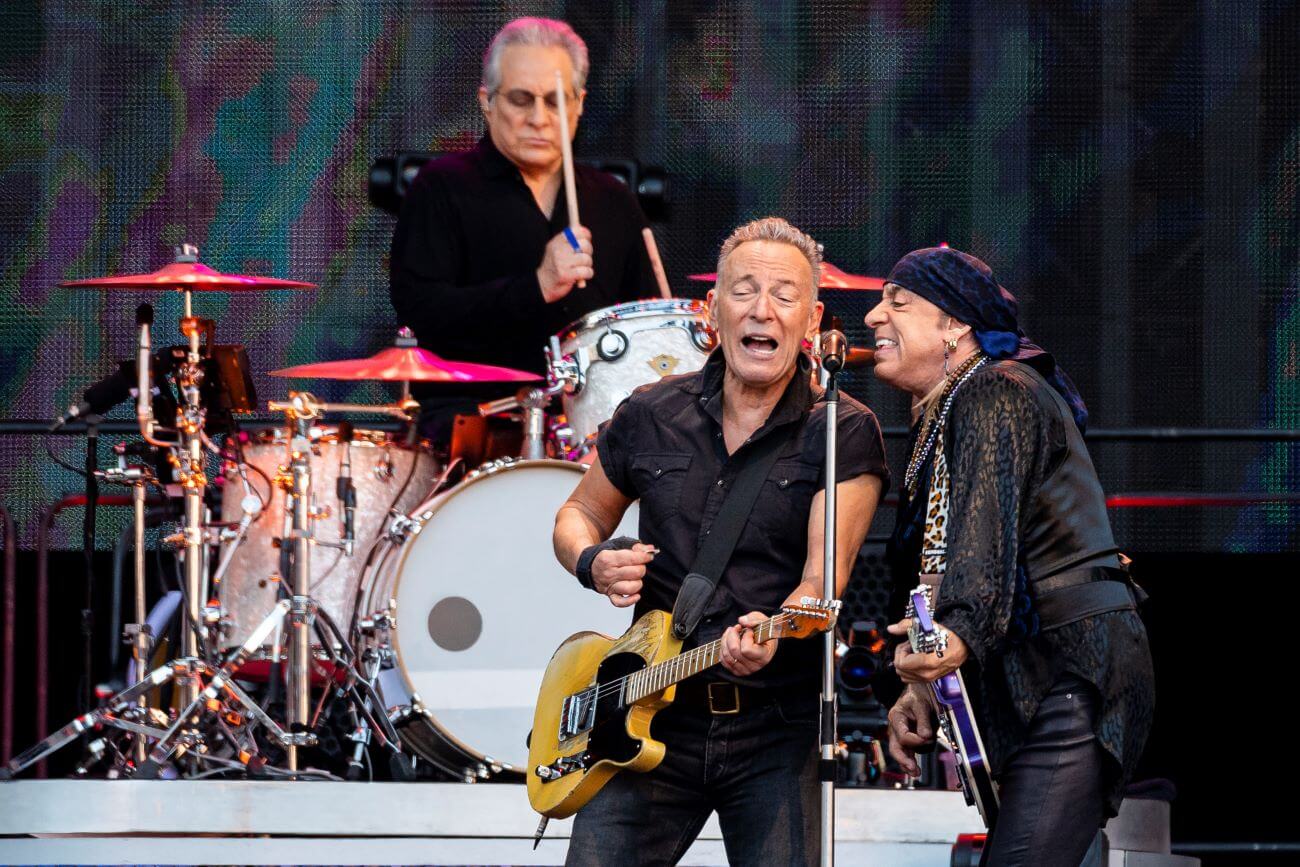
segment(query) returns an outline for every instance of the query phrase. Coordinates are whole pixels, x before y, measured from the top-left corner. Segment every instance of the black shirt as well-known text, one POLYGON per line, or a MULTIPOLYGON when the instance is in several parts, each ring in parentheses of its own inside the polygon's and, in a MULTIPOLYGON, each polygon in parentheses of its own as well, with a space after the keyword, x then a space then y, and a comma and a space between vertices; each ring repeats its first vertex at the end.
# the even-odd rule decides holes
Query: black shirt
POLYGON ((609 174, 581 165, 575 166, 575 183, 581 223, 592 232, 595 277, 557 303, 545 304, 536 275, 547 243, 569 223, 564 195, 559 195, 549 221, 541 211, 518 170, 485 136, 473 150, 440 158, 425 165, 411 185, 394 232, 390 264, 390 295, 399 320, 413 329, 421 346, 449 359, 501 365, 541 373, 545 371, 543 350, 550 336, 592 310, 657 294, 641 234, 646 221, 631 191, 609 174))
MULTIPOLYGON (((607 478, 626 496, 640 501, 639 539, 661 549, 649 566, 635 613, 637 617, 652 609, 672 611, 680 584, 750 450, 747 443, 728 457, 722 433, 722 385, 726 362, 721 351, 714 351, 700 372, 669 377, 635 391, 617 410, 598 436, 598 453, 607 478)), ((749 610, 772 615, 801 581, 807 557, 807 529, 812 498, 822 488, 827 410, 811 383, 808 358, 800 356, 799 369, 772 413, 749 442, 775 434, 789 424, 798 428, 781 450, 698 628, 684 644, 684 650, 716 639, 749 610)), ((841 483, 866 473, 889 481, 880 428, 871 410, 841 392, 836 473, 841 483)), ((732 680, 754 686, 818 688, 822 640, 783 640, 772 662, 754 675, 739 679, 717 666, 700 677, 732 680)))

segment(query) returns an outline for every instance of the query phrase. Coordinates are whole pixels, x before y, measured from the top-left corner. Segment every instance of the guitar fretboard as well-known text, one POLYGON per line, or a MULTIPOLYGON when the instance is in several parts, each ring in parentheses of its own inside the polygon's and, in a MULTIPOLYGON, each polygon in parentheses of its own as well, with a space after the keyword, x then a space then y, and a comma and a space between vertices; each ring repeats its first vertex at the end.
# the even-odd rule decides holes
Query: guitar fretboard
MULTIPOLYGON (((625 678, 624 702, 629 704, 663 689, 719 663, 721 659, 722 638, 680 654, 672 659, 647 667, 625 678)), ((782 612, 753 628, 754 640, 761 644, 782 636, 786 625, 794 615, 782 612)))

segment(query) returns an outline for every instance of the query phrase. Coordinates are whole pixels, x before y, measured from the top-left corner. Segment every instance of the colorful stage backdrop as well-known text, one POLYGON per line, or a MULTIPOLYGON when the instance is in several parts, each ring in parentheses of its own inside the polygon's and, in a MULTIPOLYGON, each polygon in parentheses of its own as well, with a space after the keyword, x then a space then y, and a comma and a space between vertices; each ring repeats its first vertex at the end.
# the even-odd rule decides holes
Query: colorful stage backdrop
MULTIPOLYGON (((50 419, 132 349, 134 307, 147 296, 61 290, 59 280, 150 270, 168 261, 173 244, 193 241, 211 267, 317 281, 318 292, 201 297, 199 313, 219 319, 219 340, 248 346, 262 399, 282 397, 286 386, 262 374, 288 364, 369 354, 390 341, 396 324, 387 299, 385 258, 393 220, 366 203, 367 166, 396 151, 468 148, 483 131, 474 98, 482 47, 499 24, 520 13, 566 17, 589 42, 593 70, 577 150, 579 157, 633 157, 668 170, 672 210, 655 226, 675 290, 698 295, 683 275, 711 268, 717 244, 734 223, 770 213, 786 216, 824 242, 828 259, 851 272, 882 274, 906 250, 945 241, 983 256, 1021 300, 1027 330, 1066 364, 1090 403, 1095 427, 1170 426, 1300 428, 1297 370, 1300 149, 1300 10, 1295 2, 865 2, 424 2, 7 0, 0 8, 0 420, 50 419)), ((1296 492, 1300 451, 1296 444, 1095 444, 1094 453, 1108 491, 1296 492)), ((1296 550, 1296 506, 1115 512, 1122 543, 1146 550, 1296 550)), ((46 459, 39 436, 0 436, 0 499, 20 521, 22 545, 33 546, 39 512, 81 482, 46 459)), ((904 423, 904 402, 864 376, 850 385, 890 426, 904 423)), ((829 292, 826 299, 859 339, 869 296, 829 292)), ((176 298, 156 298, 159 343, 175 341, 176 298)), ((54 448, 78 462, 79 441, 61 437, 54 448)), ((61 543, 74 539, 72 513, 57 528, 61 543)), ((115 538, 107 515, 101 545, 115 538)))

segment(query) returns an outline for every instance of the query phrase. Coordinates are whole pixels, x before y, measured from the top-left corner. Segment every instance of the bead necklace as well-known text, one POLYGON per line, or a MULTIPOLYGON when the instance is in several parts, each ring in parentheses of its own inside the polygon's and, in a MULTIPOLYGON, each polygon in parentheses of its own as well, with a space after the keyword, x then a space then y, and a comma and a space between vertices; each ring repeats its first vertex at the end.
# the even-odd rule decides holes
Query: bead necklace
POLYGON ((936 401, 940 408, 937 412, 926 414, 926 420, 906 470, 904 480, 905 485, 910 495, 915 495, 920 470, 932 452, 936 439, 941 433, 955 395, 961 386, 989 360, 987 356, 978 351, 953 371, 945 388, 936 401))

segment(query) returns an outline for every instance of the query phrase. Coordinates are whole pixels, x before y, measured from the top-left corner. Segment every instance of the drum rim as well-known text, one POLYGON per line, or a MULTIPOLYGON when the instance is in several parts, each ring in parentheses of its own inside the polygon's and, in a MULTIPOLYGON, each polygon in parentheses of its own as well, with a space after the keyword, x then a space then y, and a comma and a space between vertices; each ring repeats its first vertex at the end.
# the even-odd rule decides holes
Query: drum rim
MULTIPOLYGON (((402 551, 396 563, 390 597, 396 602, 407 559, 413 549, 413 541, 455 492, 465 489, 488 478, 499 476, 515 469, 540 466, 560 467, 583 474, 589 469, 587 465, 569 461, 547 458, 543 459, 521 459, 485 465, 454 486, 426 501, 428 508, 410 518, 418 524, 419 530, 414 530, 401 547, 402 551)), ((390 633, 394 666, 413 703, 418 698, 422 717, 455 746, 479 761, 497 765, 514 770, 521 770, 502 758, 492 757, 465 743, 440 723, 426 699, 414 687, 401 653, 401 628, 393 628, 390 633)), ((398 615, 394 607, 394 622, 398 615)))
POLYGON ((692 313, 703 317, 706 312, 706 304, 698 299, 670 298, 654 298, 627 302, 595 310, 579 319, 572 322, 555 336, 562 343, 567 342, 585 331, 599 328, 603 323, 629 320, 668 313, 692 313))

